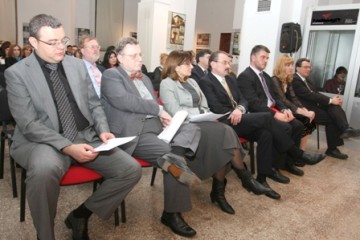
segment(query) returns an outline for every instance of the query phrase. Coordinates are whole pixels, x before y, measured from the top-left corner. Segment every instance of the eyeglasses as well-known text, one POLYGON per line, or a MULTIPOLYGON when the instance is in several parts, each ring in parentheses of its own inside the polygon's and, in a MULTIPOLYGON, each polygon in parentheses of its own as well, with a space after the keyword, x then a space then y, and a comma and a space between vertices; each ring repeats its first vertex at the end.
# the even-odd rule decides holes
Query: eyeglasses
POLYGON ((101 46, 97 45, 91 45, 89 46, 84 46, 84 48, 89 48, 93 50, 97 50, 101 49, 101 46))
POLYGON ((136 59, 138 57, 142 57, 142 53, 136 53, 134 54, 121 54, 122 56, 126 56, 132 59, 136 59))
POLYGON ((39 41, 50 46, 55 47, 59 47, 57 46, 64 45, 62 46, 68 45, 68 44, 70 40, 70 38, 68 37, 64 37, 63 39, 59 40, 49 40, 48 42, 42 41, 44 40, 36 39, 39 41))
POLYGON ((225 61, 214 61, 220 63, 224 65, 231 65, 231 62, 227 61, 223 60, 225 61))
POLYGON ((311 69, 313 67, 309 66, 300 66, 303 68, 307 69, 311 69))

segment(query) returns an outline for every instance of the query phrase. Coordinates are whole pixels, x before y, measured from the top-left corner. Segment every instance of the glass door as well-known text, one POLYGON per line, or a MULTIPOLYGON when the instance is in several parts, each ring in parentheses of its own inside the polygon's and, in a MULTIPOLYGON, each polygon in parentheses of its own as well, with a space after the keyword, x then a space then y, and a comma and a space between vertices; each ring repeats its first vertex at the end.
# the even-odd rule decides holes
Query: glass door
POLYGON ((345 67, 347 70, 349 67, 350 60, 355 33, 355 30, 345 30, 341 31, 337 30, 318 30, 316 31, 310 31, 309 35, 309 39, 307 49, 306 57, 311 60, 312 67, 312 71, 310 79, 320 92, 322 90, 324 85, 327 80, 332 79, 335 74, 336 69, 341 66, 345 67))

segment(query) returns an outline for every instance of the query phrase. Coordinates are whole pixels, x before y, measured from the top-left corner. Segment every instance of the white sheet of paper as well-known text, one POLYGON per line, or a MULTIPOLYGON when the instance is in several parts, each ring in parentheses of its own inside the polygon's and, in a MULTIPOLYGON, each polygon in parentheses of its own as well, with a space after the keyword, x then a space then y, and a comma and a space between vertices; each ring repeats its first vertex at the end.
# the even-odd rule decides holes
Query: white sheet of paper
POLYGON ((206 113, 200 114, 190 116, 189 118, 190 122, 197 122, 210 121, 214 121, 221 117, 229 113, 223 114, 217 114, 210 112, 206 113))
POLYGON ((110 150, 114 148, 129 142, 133 140, 137 136, 130 136, 132 137, 127 137, 117 138, 109 139, 107 144, 104 143, 94 149, 95 152, 106 151, 110 150))
POLYGON ((182 110, 177 112, 176 112, 174 116, 172 118, 170 125, 165 128, 158 136, 158 138, 163 140, 168 143, 170 143, 170 142, 188 115, 188 112, 184 110, 182 110))

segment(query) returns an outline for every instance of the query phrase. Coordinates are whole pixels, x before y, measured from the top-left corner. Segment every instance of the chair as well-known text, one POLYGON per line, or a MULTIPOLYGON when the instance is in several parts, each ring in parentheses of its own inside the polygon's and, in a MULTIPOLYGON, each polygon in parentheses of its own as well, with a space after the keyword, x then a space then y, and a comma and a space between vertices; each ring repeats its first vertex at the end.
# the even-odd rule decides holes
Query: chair
MULTIPOLYGON (((97 184, 101 184, 103 178, 100 174, 93 170, 85 167, 76 165, 72 165, 67 171, 63 177, 60 182, 60 186, 67 186, 81 184, 90 182, 94 182, 93 188, 93 192, 97 189, 97 184)), ((25 219, 25 211, 26 189, 26 185, 25 181, 26 175, 26 170, 22 168, 21 177, 21 181, 20 204, 20 222, 23 222, 25 219)), ((115 225, 118 226, 119 224, 119 219, 118 208, 114 213, 114 217, 115 225)), ((121 208, 123 207, 124 201, 121 204, 121 208)))
MULTIPOLYGON (((0 135, 0 179, 3 179, 4 170, 5 154, 5 140, 8 140, 8 144, 9 148, 10 148, 12 136, 13 136, 14 131, 13 129, 9 129, 8 125, 14 125, 15 123, 10 112, 8 102, 6 89, 5 89, 3 84, 5 84, 2 79, 1 83, 0 81, 1 86, 0 93, 0 118, 2 129, 0 135)), ((12 185, 13 197, 16 198, 17 196, 16 175, 15 170, 15 162, 10 156, 10 168, 12 185)))

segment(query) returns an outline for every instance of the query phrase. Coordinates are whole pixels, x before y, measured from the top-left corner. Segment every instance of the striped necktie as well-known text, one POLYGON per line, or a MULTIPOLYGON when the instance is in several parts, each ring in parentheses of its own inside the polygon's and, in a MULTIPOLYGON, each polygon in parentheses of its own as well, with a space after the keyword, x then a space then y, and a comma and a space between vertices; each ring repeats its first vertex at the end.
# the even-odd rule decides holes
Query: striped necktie
POLYGON ((50 75, 50 79, 53 85, 54 95, 57 107, 59 117, 63 131, 63 136, 72 141, 74 140, 78 133, 76 124, 74 116, 63 84, 58 74, 57 69, 57 64, 45 64, 46 67, 51 70, 50 75))

